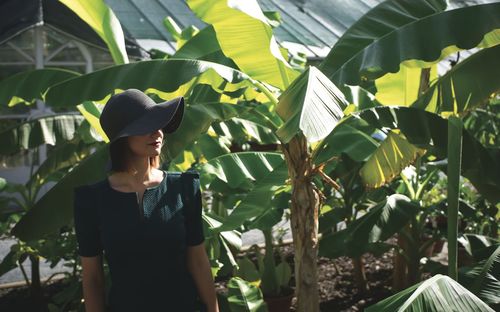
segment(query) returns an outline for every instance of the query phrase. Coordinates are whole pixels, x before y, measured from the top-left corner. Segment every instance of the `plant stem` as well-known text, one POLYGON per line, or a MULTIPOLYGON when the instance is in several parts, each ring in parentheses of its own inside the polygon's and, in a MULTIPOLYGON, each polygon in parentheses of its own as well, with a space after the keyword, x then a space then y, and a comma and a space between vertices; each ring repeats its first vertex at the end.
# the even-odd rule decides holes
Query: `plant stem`
POLYGON ((359 257, 354 257, 352 258, 353 264, 355 281, 358 289, 358 293, 362 294, 366 293, 369 289, 369 287, 367 282, 366 275, 364 267, 364 263, 363 259, 360 255, 359 257))
POLYGON ((257 81, 253 80, 252 79, 252 83, 261 91, 265 94, 274 105, 276 105, 278 104, 278 100, 263 84, 257 81))
POLYGON ((277 279, 276 270, 276 266, 274 256, 273 240, 272 229, 268 228, 262 230, 265 240, 264 272, 262 278, 262 282, 261 287, 264 295, 270 295, 277 296, 280 290, 277 279))
POLYGON ((30 286, 31 284, 31 283, 27 275, 23 265, 21 264, 23 263, 18 262, 19 266, 20 269, 22 273, 27 285, 30 286))
POLYGON ((462 145, 462 120, 456 116, 450 116, 448 120, 448 164, 447 168, 448 182, 448 187, 447 191, 448 199, 448 230, 447 234, 448 238, 448 275, 458 282, 457 249, 458 225, 459 189, 461 167, 462 145))

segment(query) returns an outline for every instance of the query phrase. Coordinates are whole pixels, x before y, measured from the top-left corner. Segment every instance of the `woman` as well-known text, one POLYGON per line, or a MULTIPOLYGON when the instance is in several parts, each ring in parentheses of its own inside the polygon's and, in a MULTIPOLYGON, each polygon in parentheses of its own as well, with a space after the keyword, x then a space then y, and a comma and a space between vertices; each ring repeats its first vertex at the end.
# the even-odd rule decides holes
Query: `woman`
POLYGON ((178 173, 159 170, 159 157, 165 133, 175 132, 181 122, 184 108, 183 97, 156 104, 140 90, 130 89, 109 98, 100 118, 101 126, 110 140, 111 173, 107 178, 92 185, 81 186, 75 189, 74 199, 75 227, 82 266, 83 293, 87 312, 105 311, 108 304, 111 311, 218 311, 216 296, 208 258, 205 251, 201 215, 201 201, 199 177, 195 172, 178 173), (103 253, 107 260, 111 279, 110 291, 106 299, 102 257, 103 253))

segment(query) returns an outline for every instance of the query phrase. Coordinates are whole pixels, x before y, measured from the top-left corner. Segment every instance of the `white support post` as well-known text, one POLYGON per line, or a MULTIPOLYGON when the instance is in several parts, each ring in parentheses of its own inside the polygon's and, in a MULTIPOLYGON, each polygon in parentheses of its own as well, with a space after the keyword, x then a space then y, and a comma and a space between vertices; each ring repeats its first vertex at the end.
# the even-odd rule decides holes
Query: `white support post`
POLYGON ((72 41, 75 45, 80 51, 85 60, 86 64, 86 68, 85 72, 88 73, 92 72, 93 70, 93 61, 92 56, 87 46, 76 40, 72 41))
MULTIPOLYGON (((42 26, 38 24, 34 29, 35 66, 36 69, 44 69, 44 42, 42 26)), ((36 110, 30 112, 32 118, 35 115, 42 115, 48 112, 44 102, 40 100, 36 100, 36 110)), ((39 147, 39 164, 43 163, 47 157, 47 146, 44 144, 39 147)))

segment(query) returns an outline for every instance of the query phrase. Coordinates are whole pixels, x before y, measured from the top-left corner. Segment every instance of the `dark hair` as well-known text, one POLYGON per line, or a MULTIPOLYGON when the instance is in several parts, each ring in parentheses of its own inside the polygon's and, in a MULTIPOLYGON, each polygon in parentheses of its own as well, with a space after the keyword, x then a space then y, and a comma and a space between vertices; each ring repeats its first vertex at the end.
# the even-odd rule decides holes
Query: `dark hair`
MULTIPOLYGON (((111 163, 110 171, 112 172, 127 171, 129 168, 128 158, 131 153, 130 147, 129 146, 127 137, 122 137, 110 144, 109 151, 111 163)), ((151 166, 155 168, 160 168, 161 159, 159 155, 157 156, 149 157, 149 161, 151 166)))

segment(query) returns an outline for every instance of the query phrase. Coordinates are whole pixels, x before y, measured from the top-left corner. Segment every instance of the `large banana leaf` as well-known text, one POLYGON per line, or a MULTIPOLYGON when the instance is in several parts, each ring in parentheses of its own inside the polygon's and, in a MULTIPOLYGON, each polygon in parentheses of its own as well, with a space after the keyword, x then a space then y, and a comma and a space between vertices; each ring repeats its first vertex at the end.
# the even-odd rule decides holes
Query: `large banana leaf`
POLYGON ((338 125, 321 143, 314 152, 315 157, 314 161, 317 165, 334 157, 338 157, 343 153, 347 154, 352 159, 359 162, 364 161, 376 150, 379 145, 377 141, 370 136, 373 130, 364 131, 363 127, 358 123, 354 125, 354 119, 352 123, 344 122, 338 125))
POLYGON ((331 80, 338 84, 358 85, 365 80, 373 80, 389 72, 398 72, 401 62, 413 66, 427 66, 460 49, 470 49, 477 46, 486 47, 494 46, 500 42, 500 37, 496 29, 500 28, 500 3, 496 3, 467 7, 443 12, 445 1, 409 1, 389 1, 381 4, 369 12, 352 27, 345 34, 337 43, 322 64, 320 68, 331 80))
POLYGON ((277 210, 269 215, 265 214, 269 211, 277 204, 282 202, 273 203, 276 190, 283 185, 288 175, 286 165, 281 154, 278 153, 246 152, 220 156, 211 160, 203 166, 201 171, 203 176, 208 176, 204 181, 209 181, 211 190, 225 193, 237 191, 249 193, 241 200, 224 221, 222 227, 215 229, 218 231, 224 231, 234 229, 254 218, 262 218, 261 223, 263 222, 267 224, 270 219, 274 220, 277 210))
POLYGON ((343 76, 342 71, 344 71, 343 67, 347 64, 358 54, 362 53, 365 48, 387 35, 408 24, 412 23, 421 18, 441 12, 446 8, 446 0, 425 0, 421 1, 405 0, 395 0, 393 1, 385 1, 374 7, 349 28, 339 39, 319 67, 330 79, 337 82, 341 82, 338 76, 343 76))
POLYGON ((439 274, 427 280, 404 290, 380 302, 365 309, 366 312, 383 312, 396 311, 400 312, 407 311, 423 311, 450 312, 454 311, 467 312, 494 312, 491 308, 472 293, 451 278, 439 274))
POLYGON ((278 129, 277 134, 284 143, 288 143, 299 131, 303 133, 309 142, 315 142, 323 139, 331 132, 338 122, 343 116, 343 110, 348 104, 345 99, 343 94, 332 82, 315 67, 310 67, 295 80, 292 84, 280 97, 276 111, 281 118, 285 121, 285 124, 278 129))
POLYGON ((212 126, 217 135, 226 137, 232 141, 237 143, 242 144, 246 143, 250 141, 256 141, 262 144, 271 144, 278 143, 278 139, 271 129, 268 128, 250 121, 238 118, 233 118, 229 120, 212 126))
MULTIPOLYGON (((372 126, 378 129, 400 129, 402 133, 410 143, 420 148, 426 149, 439 158, 446 158, 447 152, 447 121, 437 115, 419 109, 403 107, 378 107, 365 110, 349 118, 360 118, 372 126)), ((462 175, 468 178, 480 192, 487 198, 494 203, 500 199, 500 165, 498 161, 500 158, 500 152, 496 149, 485 148, 466 131, 463 131, 463 140, 462 175)))
POLYGON ((433 65, 429 70, 429 74, 428 81, 421 81, 422 72, 428 69, 426 69, 407 67, 406 65, 402 64, 399 71, 396 73, 388 73, 374 81, 377 91, 375 95, 377 101, 383 105, 409 106, 415 102, 421 94, 419 92, 421 87, 421 83, 426 83, 435 81, 438 78, 437 65, 433 65))
POLYGON ((227 285, 228 289, 228 299, 230 311, 235 312, 264 312, 268 311, 261 292, 259 288, 244 280, 238 277, 234 277, 229 280, 227 285))
POLYGON ((500 243, 492 238, 480 235, 466 234, 459 238, 459 242, 464 246, 467 252, 473 257, 477 264, 472 267, 463 267, 459 269, 459 279, 460 283, 496 310, 500 309, 500 243))
POLYGON ((62 169, 71 167, 75 165, 91 154, 92 150, 95 146, 93 145, 86 144, 81 140, 74 142, 71 141, 58 144, 54 149, 52 149, 47 157, 31 176, 28 184, 34 183, 35 181, 41 185, 50 180, 51 175, 58 172, 62 169))
POLYGON ((210 160, 219 156, 225 155, 230 153, 230 150, 223 140, 217 136, 213 136, 206 133, 200 136, 196 141, 196 145, 198 148, 198 150, 201 150, 205 159, 209 161, 210 160))
POLYGON ((355 111, 359 111, 365 109, 382 105, 376 100, 376 96, 366 89, 359 86, 352 86, 346 85, 343 87, 341 89, 346 97, 346 98, 350 104, 348 108, 345 109, 344 113, 347 115, 355 111))
POLYGON ((100 123, 99 118, 101 114, 101 111, 95 103, 91 101, 86 101, 83 103, 76 106, 80 112, 85 118, 88 123, 95 131, 99 135, 100 139, 105 142, 109 142, 109 139, 106 134, 102 128, 100 123))
POLYGON ((471 291, 478 294, 488 302, 496 305, 500 307, 500 281, 499 283, 500 275, 500 243, 496 247, 496 248, 492 254, 487 258, 477 276, 472 284, 471 291), (484 287, 487 282, 489 287, 484 287), (495 281, 497 282, 492 283, 491 280, 495 281), (488 282, 488 276, 490 281, 488 282))
POLYGON ((128 63, 128 58, 125 46, 124 34, 119 21, 111 9, 106 4, 103 0, 60 0, 64 4, 75 13, 95 31, 107 45, 109 49, 113 59, 116 64, 128 63))
POLYGON ((232 250, 240 250, 242 245, 241 234, 236 231, 230 231, 218 233, 214 232, 213 229, 220 226, 220 217, 209 212, 203 215, 203 219, 206 226, 205 231, 207 239, 205 245, 210 259, 212 270, 212 274, 215 278, 222 266, 226 265, 233 269, 237 267, 237 263, 234 257, 232 250))
POLYGON ((6 254, 3 258, 0 263, 0 276, 1 276, 10 271, 16 268, 18 264, 16 263, 16 259, 17 253, 11 249, 8 254, 6 254))
POLYGON ((187 0, 188 4, 194 13, 205 22, 213 26, 220 46, 224 54, 233 60, 241 70, 250 76, 258 80, 275 86, 284 91, 298 75, 282 56, 277 43, 273 36, 272 29, 259 6, 256 0, 239 1, 239 2, 224 0, 187 0))
POLYGON ((267 103, 263 103, 264 105, 257 104, 252 106, 252 109, 241 113, 240 118, 251 121, 266 128, 271 129, 275 132, 283 123, 282 119, 271 109, 275 106, 268 107, 267 105, 273 105, 268 102, 267 103))
POLYGON ((275 223, 281 219, 280 210, 289 206, 273 207, 277 204, 284 204, 282 203, 272 203, 275 198, 275 193, 284 185, 288 175, 288 169, 284 160, 280 165, 256 182, 253 188, 239 203, 225 220, 221 228, 216 230, 223 231, 234 229, 248 221, 252 221, 251 228, 257 224, 269 225, 271 219, 275 223))
POLYGON ((249 78, 246 74, 225 66, 205 61, 174 59, 170 60, 153 60, 114 66, 74 78, 53 86, 48 90, 45 99, 48 104, 54 106, 74 106, 85 101, 93 100, 97 101, 101 100, 117 89, 137 88, 144 91, 150 89, 162 91, 161 96, 166 97, 185 95, 193 85, 193 83, 210 85, 216 90, 223 91, 227 90, 234 91, 250 85, 249 78))
POLYGON ((465 248, 465 251, 477 261, 483 260, 490 255, 489 253, 486 257, 482 254, 489 248, 493 248, 500 243, 499 241, 493 238, 487 236, 475 234, 464 234, 458 238, 458 242, 465 248))
POLYGON ((404 195, 395 194, 390 196, 385 200, 371 208, 366 214, 350 223, 346 229, 333 233, 325 234, 320 241, 319 255, 333 258, 343 256, 357 257, 370 250, 373 244, 381 244, 401 229, 420 211, 420 207, 412 202, 404 195))
POLYGON ((36 240, 50 233, 57 233, 61 227, 70 224, 73 216, 73 192, 74 188, 80 185, 91 183, 105 178, 105 168, 108 158, 108 147, 106 144, 81 162, 68 173, 38 201, 35 204, 23 217, 12 230, 12 234, 24 241, 36 240))
POLYGON ((195 105, 191 105, 188 103, 185 108, 183 119, 179 128, 174 133, 166 135, 165 140, 167 143, 164 145, 163 152, 165 152, 169 159, 173 159, 183 151, 202 134, 207 132, 211 124, 215 121, 226 121, 239 115, 239 114, 248 109, 242 106, 225 103, 199 103, 195 105))
POLYGON ((484 103, 493 95, 500 91, 500 79, 498 75, 498 68, 500 68, 500 45, 484 49, 474 54, 455 66, 428 89, 412 106, 430 111, 439 113, 446 112, 462 113, 484 103))
POLYGON ((500 136, 496 135, 500 132, 500 98, 498 101, 499 103, 495 103, 494 99, 492 99, 489 105, 484 108, 479 108, 475 109, 465 116, 463 120, 465 129, 469 132, 479 141, 485 146, 490 147, 496 147, 500 146, 500 136))
POLYGON ((366 187, 371 188, 377 188, 389 182, 394 178, 398 176, 402 170, 413 162, 417 157, 422 156, 426 152, 424 149, 418 148, 408 142, 404 136, 399 133, 391 131, 377 149, 360 169, 360 175, 366 187))
POLYGON ((74 77, 79 76, 79 73, 63 69, 39 69, 37 70, 31 70, 18 73, 0 81, 0 105, 7 105, 11 106, 23 102, 31 103, 37 99, 42 99, 44 93, 50 86, 74 77))
POLYGON ((210 183, 210 187, 217 191, 217 187, 222 187, 220 190, 232 189, 244 192, 252 190, 255 183, 266 177, 284 162, 283 155, 279 153, 263 152, 243 152, 239 153, 233 153, 215 158, 204 164, 201 169, 201 173, 207 183, 210 183))
POLYGON ((65 141, 73 139, 76 130, 84 120, 83 116, 72 114, 66 114, 62 115, 56 115, 41 117, 27 121, 13 127, 0 132, 0 155, 12 155, 24 149, 24 150, 37 147, 43 144, 47 144, 54 145, 58 142, 63 140, 65 141))
MULTIPOLYGON (((463 267, 459 268, 459 281, 461 285, 462 285, 475 294, 482 300, 486 303, 496 311, 498 311, 500 307, 500 278, 498 275, 496 276, 488 272, 483 275, 481 274, 482 270, 485 265, 485 261, 478 263, 478 265, 472 268, 467 267, 463 267), (473 286, 476 281, 480 281, 481 283, 479 288, 475 289, 473 286)), ((442 270, 446 269, 445 265, 442 270)))
POLYGON ((188 59, 195 59, 209 61, 224 65, 238 69, 237 65, 229 58, 224 55, 220 46, 213 26, 209 25, 196 34, 196 35, 189 40, 179 49, 176 52, 171 58, 188 59))
MULTIPOLYGON (((263 230, 272 228, 279 222, 283 220, 283 215, 286 209, 290 208, 291 194, 291 187, 287 185, 284 186, 283 186, 273 193, 275 194, 270 194, 271 199, 265 208, 259 210, 263 211, 253 219, 243 224, 249 229, 258 229, 263 230)), ((262 188, 260 182, 240 203, 237 208, 242 207, 251 201, 253 195, 257 199, 256 195, 260 192, 263 196, 269 194, 270 192, 266 193, 262 188)), ((287 175, 287 171, 286 173, 284 168, 279 168, 283 176, 287 175)), ((278 168, 274 170, 278 175, 278 168)), ((282 183, 286 182, 284 178, 282 183)), ((274 184, 272 188, 276 188, 274 184)))

